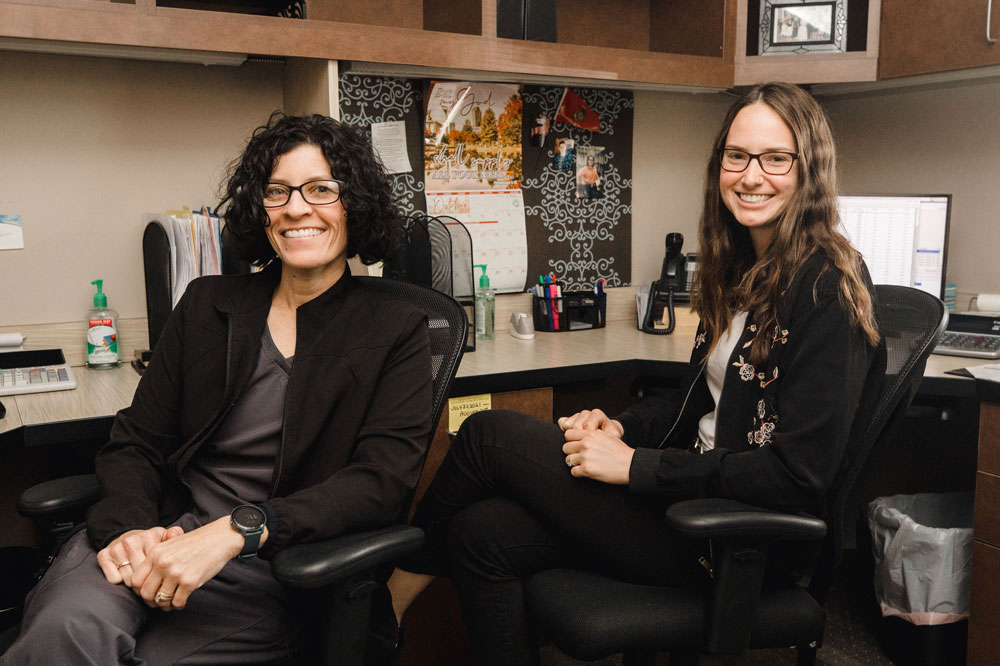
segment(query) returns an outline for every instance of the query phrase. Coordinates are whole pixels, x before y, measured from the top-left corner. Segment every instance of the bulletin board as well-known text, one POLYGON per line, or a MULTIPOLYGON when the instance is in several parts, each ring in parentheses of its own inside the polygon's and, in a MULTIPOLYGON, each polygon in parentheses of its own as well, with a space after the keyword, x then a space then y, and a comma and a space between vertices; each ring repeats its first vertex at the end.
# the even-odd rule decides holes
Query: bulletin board
MULTIPOLYGON (((630 91, 576 88, 572 89, 600 118, 600 131, 594 132, 555 119, 564 90, 561 86, 521 86, 523 102, 523 191, 528 249, 527 288, 541 275, 554 273, 567 289, 591 289, 597 279, 604 279, 608 286, 625 286, 631 283, 632 154, 634 99, 630 91), (542 114, 552 119, 543 144, 531 131, 542 114), (572 141, 572 151, 565 148, 572 141)), ((407 153, 413 171, 391 175, 393 188, 402 216, 425 211, 423 151, 425 115, 424 102, 429 81, 342 73, 340 79, 340 109, 342 122, 370 130, 372 123, 401 121, 405 124, 407 153)))

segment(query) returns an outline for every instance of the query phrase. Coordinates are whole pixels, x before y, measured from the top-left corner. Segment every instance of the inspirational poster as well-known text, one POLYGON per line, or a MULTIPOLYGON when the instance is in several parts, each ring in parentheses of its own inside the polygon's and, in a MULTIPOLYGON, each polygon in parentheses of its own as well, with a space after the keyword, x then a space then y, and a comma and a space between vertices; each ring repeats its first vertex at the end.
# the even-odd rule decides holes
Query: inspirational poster
POLYGON ((527 270, 527 248, 523 197, 521 193, 522 167, 522 100, 519 87, 512 84, 452 82, 432 82, 427 96, 424 138, 425 189, 428 214, 453 216, 467 227, 472 240, 473 264, 486 264, 492 288, 504 292, 519 292, 525 289, 527 270))

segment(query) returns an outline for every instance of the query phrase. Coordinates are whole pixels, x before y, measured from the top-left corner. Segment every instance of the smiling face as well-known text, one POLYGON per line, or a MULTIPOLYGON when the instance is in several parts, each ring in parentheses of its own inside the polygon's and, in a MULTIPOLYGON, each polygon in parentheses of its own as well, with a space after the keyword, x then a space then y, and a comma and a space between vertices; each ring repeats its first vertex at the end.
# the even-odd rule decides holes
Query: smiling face
MULTIPOLYGON (((744 171, 736 172, 720 169, 720 192, 723 202, 739 223, 749 229, 758 257, 774 235, 774 221, 785 209, 798 187, 798 163, 785 175, 773 175, 764 172, 757 159, 752 159, 744 171)), ((759 102, 745 107, 738 112, 731 125, 725 143, 725 148, 756 154, 768 152, 798 152, 793 132, 772 107, 759 102)))
MULTIPOLYGON (((293 276, 298 279, 319 280, 331 284, 341 277, 345 269, 348 238, 346 213, 342 199, 330 204, 315 205, 305 202, 300 191, 293 191, 289 200, 284 206, 266 209, 270 223, 266 230, 268 239, 282 263, 283 276, 293 276)), ((311 181, 334 179, 330 167, 319 147, 311 144, 302 144, 278 157, 269 181, 295 187, 311 181)))

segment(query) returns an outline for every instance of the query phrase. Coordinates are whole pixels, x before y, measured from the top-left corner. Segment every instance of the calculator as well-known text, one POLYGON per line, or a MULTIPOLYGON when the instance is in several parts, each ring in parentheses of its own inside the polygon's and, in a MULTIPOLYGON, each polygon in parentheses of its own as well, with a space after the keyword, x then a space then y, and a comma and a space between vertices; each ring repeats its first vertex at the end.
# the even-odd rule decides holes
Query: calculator
POLYGON ((961 313, 963 314, 950 314, 947 329, 935 348, 934 353, 989 359, 1000 359, 1000 315, 993 313, 961 313))
POLYGON ((12 395, 51 391, 76 389, 76 381, 70 366, 66 363, 63 351, 58 348, 22 351, 0 352, 0 397, 12 395))

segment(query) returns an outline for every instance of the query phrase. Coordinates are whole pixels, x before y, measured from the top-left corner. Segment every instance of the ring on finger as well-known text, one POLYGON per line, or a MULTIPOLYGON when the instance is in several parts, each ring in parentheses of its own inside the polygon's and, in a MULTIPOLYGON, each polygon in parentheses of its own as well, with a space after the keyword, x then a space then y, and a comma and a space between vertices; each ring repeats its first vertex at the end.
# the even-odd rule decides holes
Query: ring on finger
POLYGON ((566 457, 566 462, 567 466, 571 468, 575 466, 575 462, 574 464, 569 456, 566 457))
POLYGON ((174 594, 167 594, 159 590, 154 597, 154 603, 170 602, 174 598, 174 594))
POLYGON ((124 560, 124 561, 116 565, 120 569, 126 566, 130 566, 130 561, 128 560, 124 560))

